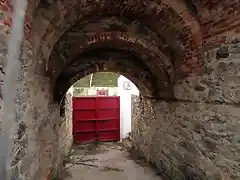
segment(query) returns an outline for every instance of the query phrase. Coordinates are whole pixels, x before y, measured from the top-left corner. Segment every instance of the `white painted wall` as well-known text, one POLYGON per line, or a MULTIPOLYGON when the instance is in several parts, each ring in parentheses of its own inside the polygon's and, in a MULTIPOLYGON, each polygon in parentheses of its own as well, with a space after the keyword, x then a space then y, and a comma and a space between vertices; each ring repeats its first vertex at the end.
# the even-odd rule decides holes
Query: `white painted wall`
POLYGON ((73 95, 74 89, 72 85, 68 90, 67 93, 71 93, 69 94, 73 95))
POLYGON ((139 95, 139 91, 137 87, 128 79, 123 76, 120 76, 118 79, 118 96, 120 96, 120 135, 121 139, 124 138, 126 138, 129 132, 131 132, 131 119, 132 111, 131 96, 134 95, 139 95), (126 83, 129 83, 131 88, 129 89, 124 88, 124 85, 126 88, 126 83))

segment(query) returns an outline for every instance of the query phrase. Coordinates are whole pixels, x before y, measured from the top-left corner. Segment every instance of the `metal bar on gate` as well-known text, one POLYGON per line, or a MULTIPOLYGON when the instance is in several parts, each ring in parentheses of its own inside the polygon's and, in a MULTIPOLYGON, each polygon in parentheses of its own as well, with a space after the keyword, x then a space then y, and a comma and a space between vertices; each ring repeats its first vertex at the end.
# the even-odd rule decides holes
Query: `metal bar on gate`
POLYGON ((99 111, 99 97, 96 97, 96 117, 95 115, 96 121, 96 141, 99 141, 99 129, 98 125, 99 111))

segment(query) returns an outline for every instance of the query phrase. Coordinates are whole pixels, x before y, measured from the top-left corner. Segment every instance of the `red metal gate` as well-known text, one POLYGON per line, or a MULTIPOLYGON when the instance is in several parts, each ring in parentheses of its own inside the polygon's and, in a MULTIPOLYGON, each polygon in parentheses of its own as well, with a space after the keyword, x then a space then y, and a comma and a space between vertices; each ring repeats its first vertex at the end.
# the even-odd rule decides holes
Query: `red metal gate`
POLYGON ((73 97, 73 131, 74 143, 77 144, 83 142, 90 141, 94 142, 95 141, 116 141, 120 140, 120 98, 117 96, 86 96, 82 97, 73 97))

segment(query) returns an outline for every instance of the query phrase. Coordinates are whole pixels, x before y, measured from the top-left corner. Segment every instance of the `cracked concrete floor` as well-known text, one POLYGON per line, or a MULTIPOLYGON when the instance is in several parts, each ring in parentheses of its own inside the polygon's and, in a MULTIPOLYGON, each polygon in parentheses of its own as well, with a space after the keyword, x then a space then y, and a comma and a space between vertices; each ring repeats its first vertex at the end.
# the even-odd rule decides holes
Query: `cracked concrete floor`
POLYGON ((157 174, 148 164, 138 161, 132 159, 127 152, 120 143, 101 143, 97 144, 92 144, 75 146, 73 151, 68 161, 70 161, 64 166, 69 168, 65 172, 61 174, 61 179, 64 180, 124 180, 162 180, 157 174), (73 165, 75 162, 80 162, 77 164, 73 165))

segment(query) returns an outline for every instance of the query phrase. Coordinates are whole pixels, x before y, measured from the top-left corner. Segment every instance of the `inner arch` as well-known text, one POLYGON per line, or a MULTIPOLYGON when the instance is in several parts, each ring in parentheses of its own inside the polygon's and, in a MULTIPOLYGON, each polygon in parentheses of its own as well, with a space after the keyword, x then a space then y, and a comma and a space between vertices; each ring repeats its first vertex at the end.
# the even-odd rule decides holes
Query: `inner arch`
MULTIPOLYGON (((83 77, 89 74, 97 72, 106 71, 117 72, 125 76, 133 82, 138 87, 141 92, 143 96, 154 98, 157 98, 157 93, 159 90, 163 90, 163 83, 161 88, 157 83, 156 78, 151 72, 147 66, 139 59, 134 56, 123 51, 118 51, 111 49, 97 49, 99 50, 89 51, 89 52, 79 56, 70 64, 64 69, 54 82, 55 82, 54 93, 55 99, 59 102, 62 98, 70 86, 83 77)), ((164 71, 161 73, 165 73, 164 71)))
POLYGON ((169 59, 170 57, 164 54, 155 43, 154 41, 152 42, 142 37, 135 36, 124 32, 114 31, 113 32, 109 31, 111 32, 91 33, 85 34, 85 36, 77 38, 73 41, 67 44, 60 49, 58 49, 59 54, 52 59, 51 58, 49 63, 53 63, 53 66, 48 67, 52 72, 56 72, 56 75, 58 75, 60 71, 74 60, 79 54, 83 54, 88 51, 100 48, 112 48, 122 50, 126 50, 138 57, 144 60, 144 62, 154 73, 158 73, 158 69, 161 68, 165 69, 168 73, 169 76, 173 77, 173 67, 171 62, 169 59), (64 63, 62 63, 62 67, 53 70, 54 67, 56 67, 55 64, 59 62, 59 59, 63 59, 64 63))

